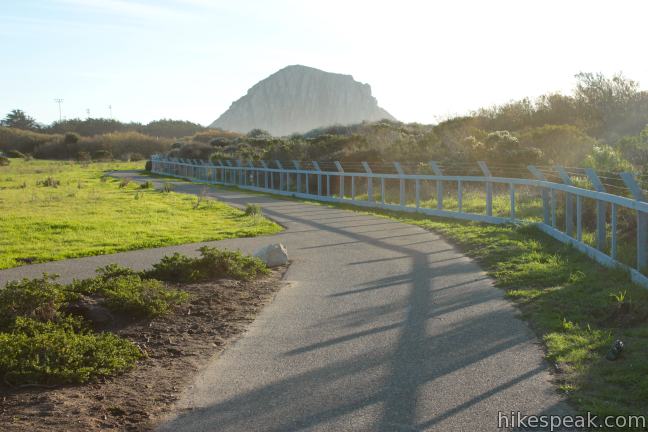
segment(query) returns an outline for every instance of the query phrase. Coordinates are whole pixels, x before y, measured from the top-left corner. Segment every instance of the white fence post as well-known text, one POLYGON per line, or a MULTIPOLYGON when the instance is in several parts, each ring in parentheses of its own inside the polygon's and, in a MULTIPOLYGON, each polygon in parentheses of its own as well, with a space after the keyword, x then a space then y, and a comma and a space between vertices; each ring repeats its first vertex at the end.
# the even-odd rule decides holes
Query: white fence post
MULTIPOLYGON (((541 191, 543 204, 543 220, 546 225, 550 225, 550 212, 549 193, 546 187, 542 187, 541 191)), ((546 177, 533 165, 528 165, 527 167, 528 169, 536 179, 543 181, 547 181, 546 177)))
MULTIPOLYGON (((443 182, 440 180, 436 180, 436 187, 437 207, 438 211, 443 209, 443 182)), ((435 176, 443 176, 443 172, 436 161, 429 161, 428 163, 432 170, 435 176)))
MULTIPOLYGON (((284 169, 280 161, 276 159, 275 163, 279 170, 279 191, 283 190, 283 180, 282 171, 284 171, 284 169)), ((274 190, 274 173, 271 173, 272 177, 272 187, 274 190)))
MULTIPOLYGON (((301 175, 298 173, 296 173, 296 191, 297 193, 301 193, 301 175)), ((300 165, 299 161, 295 160, 292 161, 295 170, 300 170, 300 165)), ((289 175, 288 172, 287 175, 289 175)))
MULTIPOLYGON (((606 246, 606 213, 607 207, 605 202, 601 200, 596 200, 596 213, 597 217, 596 240, 596 245, 597 249, 603 251, 606 246)), ((592 168, 586 168, 585 173, 597 192, 606 192, 605 188, 596 173, 592 168)))
MULTIPOLYGON (((492 182, 486 180, 486 212, 487 216, 492 216, 492 201, 493 189, 492 182)), ((478 161, 478 164, 482 172, 485 177, 492 177, 491 173, 489 169, 484 161, 478 161)))
POLYGON ((399 176, 399 202, 401 207, 406 207, 405 179, 403 178, 404 172, 399 162, 393 162, 394 166, 399 176))
POLYGON ((322 179, 321 170, 319 165, 317 161, 312 161, 312 164, 316 171, 318 172, 317 177, 317 194, 318 196, 322 196, 322 179))
POLYGON ((269 177, 267 169, 268 169, 268 166, 266 161, 261 160, 260 162, 264 170, 264 188, 267 189, 269 188, 269 177))
MULTIPOLYGON (((374 202, 373 195, 373 179, 374 178, 369 175, 366 177, 367 181, 367 191, 368 199, 367 197, 368 202, 374 202)), ((369 162, 364 161, 360 163, 367 174, 372 174, 372 171, 368 163, 369 162)))
MULTIPOLYGON (((637 220, 636 224, 637 236, 637 270, 641 272, 648 269, 648 213, 637 210, 637 220)), ((633 195, 634 199, 640 202, 647 202, 646 197, 636 180, 633 174, 628 172, 620 173, 621 178, 633 195)))
POLYGON ((344 173, 344 169, 339 161, 334 161, 334 163, 339 173, 341 173, 339 176, 339 199, 344 199, 344 189, 345 181, 343 173, 344 173))
MULTIPOLYGON (((573 194, 569 193, 565 193, 565 231, 568 236, 573 237, 574 235, 574 223, 573 216, 574 198, 573 194)), ((574 186, 570 176, 562 166, 556 166, 555 168, 564 184, 571 186, 574 186)))
POLYGON ((509 184, 510 206, 510 217, 511 221, 515 221, 516 217, 516 210, 515 205, 516 207, 515 196, 515 185, 512 183, 509 184))

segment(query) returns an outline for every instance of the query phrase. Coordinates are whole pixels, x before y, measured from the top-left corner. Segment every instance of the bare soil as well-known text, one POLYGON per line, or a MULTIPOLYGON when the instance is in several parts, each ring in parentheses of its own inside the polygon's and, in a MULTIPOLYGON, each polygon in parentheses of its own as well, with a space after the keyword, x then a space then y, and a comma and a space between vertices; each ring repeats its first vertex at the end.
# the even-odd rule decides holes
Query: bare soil
POLYGON ((151 430, 158 420, 170 412, 181 391, 190 384, 195 372, 240 335, 262 307, 270 301, 282 284, 281 278, 286 268, 278 268, 266 277, 247 282, 225 279, 216 282, 177 286, 191 293, 190 301, 167 316, 134 322, 123 316, 116 324, 114 332, 135 342, 147 355, 132 370, 122 375, 83 385, 61 386, 52 388, 40 387, 11 388, 4 385, 0 386, 0 428, 3 432, 18 431, 94 431, 102 430, 141 431, 151 430))

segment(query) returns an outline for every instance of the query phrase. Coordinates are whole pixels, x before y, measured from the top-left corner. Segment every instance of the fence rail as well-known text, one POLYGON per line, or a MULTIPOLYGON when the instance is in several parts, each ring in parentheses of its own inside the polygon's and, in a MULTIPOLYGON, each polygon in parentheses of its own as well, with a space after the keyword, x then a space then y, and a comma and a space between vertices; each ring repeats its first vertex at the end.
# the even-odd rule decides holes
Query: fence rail
POLYGON ((337 171, 321 170, 319 162, 311 161, 312 169, 303 169, 301 161, 292 161, 290 168, 279 161, 220 161, 214 162, 169 158, 155 154, 151 159, 153 173, 214 184, 233 185, 240 188, 326 202, 348 203, 360 206, 498 224, 505 223, 526 223, 530 221, 516 215, 516 202, 521 190, 533 189, 538 191, 542 204, 541 220, 535 223, 543 232, 564 243, 570 244, 603 265, 625 268, 634 282, 648 288, 648 201, 632 173, 622 173, 620 177, 633 198, 608 193, 595 170, 586 169, 585 174, 595 190, 585 189, 574 185, 570 176, 561 166, 555 168, 563 183, 549 182, 542 172, 532 165, 528 167, 533 179, 498 177, 493 176, 485 162, 478 163, 482 176, 445 175, 435 160, 427 163, 433 174, 407 174, 398 162, 394 162, 395 174, 373 172, 369 163, 362 162, 363 172, 346 172, 340 162, 334 162, 337 171), (621 210, 634 213, 636 237, 636 264, 630 265, 619 262, 619 215, 621 210), (484 213, 466 211, 464 205, 464 190, 476 185, 484 191, 484 213), (583 238, 584 228, 583 217, 586 200, 595 204, 595 245, 588 245, 583 238), (493 215, 493 199, 495 187, 501 192, 508 190, 508 215, 493 215), (434 183, 433 194, 437 204, 433 207, 425 207, 422 197, 422 184, 434 183), (453 185, 456 209, 444 208, 445 188, 449 183, 453 185), (398 182, 397 203, 387 202, 387 181, 398 182), (408 205, 410 195, 414 200, 408 205))

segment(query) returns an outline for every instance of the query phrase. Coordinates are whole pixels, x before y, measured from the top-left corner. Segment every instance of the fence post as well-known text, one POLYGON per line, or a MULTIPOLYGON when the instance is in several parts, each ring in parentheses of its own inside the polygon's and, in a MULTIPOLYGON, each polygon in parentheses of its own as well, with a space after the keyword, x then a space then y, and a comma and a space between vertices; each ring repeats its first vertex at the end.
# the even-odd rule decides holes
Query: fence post
MULTIPOLYGON (((441 180, 437 180, 436 182, 437 210, 443 210, 443 183, 441 180)), ((436 161, 429 161, 429 165, 436 176, 443 176, 443 172, 436 161)))
MULTIPOLYGON (((280 180, 279 189, 280 191, 283 190, 283 179, 282 172, 284 169, 280 161, 276 159, 275 163, 280 171, 279 174, 279 182, 280 180)), ((274 173, 272 173, 272 187, 274 190, 274 173)))
POLYGON ((227 167, 228 165, 227 171, 229 175, 228 182, 229 184, 233 184, 235 183, 234 178, 235 173, 233 169, 232 170, 233 165, 231 160, 226 160, 227 167))
POLYGON ((247 167, 251 169, 250 170, 246 170, 246 183, 249 179, 250 175, 252 175, 252 185, 257 186, 258 180, 258 172, 255 172, 255 167, 252 161, 250 161, 252 160, 248 161, 247 167))
POLYGON ((458 212, 460 213, 464 212, 462 210, 463 203, 462 202, 463 184, 462 180, 458 180, 457 186, 458 186, 457 190, 458 206, 458 212))
MULTIPOLYGON (((298 173, 296 173, 296 191, 297 193, 301 193, 301 175, 298 173)), ((299 161, 295 160, 292 161, 292 162, 294 166, 295 170, 300 170, 300 165, 299 161)))
POLYGON ((613 203, 611 205, 611 242, 610 255, 612 259, 616 260, 617 252, 617 205, 613 203))
MULTIPOLYGON (((373 177, 369 176, 367 176, 367 189, 368 199, 369 203, 374 201, 373 196, 373 177)), ((364 169, 367 174, 372 174, 372 170, 367 162, 363 161, 361 163, 364 169)))
MULTIPOLYGON (((597 235, 596 248, 602 251, 606 245, 606 204, 604 201, 596 200, 597 208, 596 212, 597 216, 597 224, 596 233, 597 235)), ((606 192, 605 188, 596 173, 592 168, 586 168, 585 173, 597 192, 606 192)))
MULTIPOLYGON (((492 216, 492 195, 493 191, 492 182, 486 180, 486 213, 488 216, 492 216)), ((482 172, 485 177, 492 177, 491 173, 484 161, 478 161, 478 164, 482 172)))
MULTIPOLYGON (((344 186, 345 182, 344 175, 340 174, 342 175, 339 175, 339 199, 344 199, 344 186)), ((339 161, 334 161, 334 163, 339 173, 344 173, 344 169, 339 161)))
POLYGON ((406 205, 405 186, 405 180, 402 176, 404 175, 404 172, 399 162, 393 162, 394 166, 400 178, 399 179, 399 202, 401 207, 405 207, 406 205))
MULTIPOLYGON (((641 272, 648 267, 648 214, 637 209, 637 270, 641 272)), ((646 202, 648 201, 641 188, 637 182, 633 174, 628 172, 620 173, 622 179, 637 201, 646 202)))
POLYGON ((237 168, 236 172, 237 174, 237 184, 239 185, 243 185, 245 184, 244 177, 244 171, 242 163, 240 159, 236 161, 237 168))
POLYGON ((312 161, 312 164, 316 171, 318 172, 317 177, 317 194, 318 196, 322 196, 322 179, 321 170, 319 165, 317 161, 312 161))
POLYGON ((215 176, 215 180, 218 181, 219 177, 219 172, 220 174, 220 181, 221 183, 225 183, 224 178, 224 170, 222 161, 219 159, 220 160, 216 160, 217 164, 216 172, 215 176))
MULTIPOLYGON (((565 193, 565 231, 567 235, 573 237, 574 228, 573 213, 573 207, 574 195, 570 193, 565 193)), ((573 186, 570 176, 562 166, 555 166, 555 170, 556 169, 561 179, 566 185, 573 186)))
POLYGON ((268 166, 266 162, 262 160, 260 162, 264 170, 264 188, 267 189, 268 189, 268 177, 269 177, 267 169, 268 169, 268 166))
MULTIPOLYGON (((542 187, 541 191, 543 204, 543 220, 546 225, 550 225, 550 220, 549 195, 547 187, 542 187)), ((527 168, 532 174, 535 178, 541 181, 547 181, 545 176, 533 165, 528 165, 527 168)))
POLYGON ((516 207, 515 198, 515 187, 514 183, 510 183, 509 185, 510 205, 510 217, 511 221, 515 221, 516 217, 516 210, 515 205, 516 207))

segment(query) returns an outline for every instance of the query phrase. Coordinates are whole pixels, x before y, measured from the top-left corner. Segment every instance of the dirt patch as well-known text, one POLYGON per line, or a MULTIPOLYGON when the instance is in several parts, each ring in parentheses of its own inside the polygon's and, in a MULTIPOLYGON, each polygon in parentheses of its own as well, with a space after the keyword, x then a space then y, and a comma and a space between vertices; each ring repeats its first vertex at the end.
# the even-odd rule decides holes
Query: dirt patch
POLYGON ((134 369, 122 375, 90 384, 50 388, 38 387, 11 388, 3 385, 0 389, 0 423, 2 431, 80 431, 113 430, 140 431, 151 430, 158 419, 167 414, 185 386, 189 385, 195 372, 240 335, 264 304, 269 302, 282 284, 281 278, 286 268, 281 268, 256 281, 246 282, 226 279, 210 283, 177 286, 191 293, 191 297, 187 305, 180 307, 166 317, 133 322, 124 317, 115 324, 114 332, 135 342, 147 355, 134 369))

